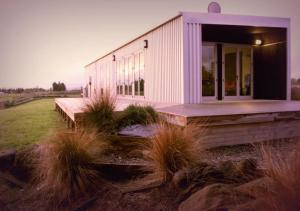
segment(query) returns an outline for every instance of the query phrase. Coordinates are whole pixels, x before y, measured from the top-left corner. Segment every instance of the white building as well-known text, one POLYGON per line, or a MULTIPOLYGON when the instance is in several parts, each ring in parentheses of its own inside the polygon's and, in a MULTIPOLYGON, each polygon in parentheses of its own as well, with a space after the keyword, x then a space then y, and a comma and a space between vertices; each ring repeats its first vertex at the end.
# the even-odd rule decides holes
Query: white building
POLYGON ((106 89, 110 89, 120 98, 127 98, 139 100, 146 100, 152 102, 186 104, 200 103, 208 101, 243 100, 256 99, 279 100, 290 100, 290 92, 291 88, 290 79, 290 19, 286 18, 250 16, 238 15, 229 15, 219 13, 218 5, 212 4, 209 8, 209 13, 181 12, 175 17, 94 61, 85 66, 86 96, 92 97, 106 89))

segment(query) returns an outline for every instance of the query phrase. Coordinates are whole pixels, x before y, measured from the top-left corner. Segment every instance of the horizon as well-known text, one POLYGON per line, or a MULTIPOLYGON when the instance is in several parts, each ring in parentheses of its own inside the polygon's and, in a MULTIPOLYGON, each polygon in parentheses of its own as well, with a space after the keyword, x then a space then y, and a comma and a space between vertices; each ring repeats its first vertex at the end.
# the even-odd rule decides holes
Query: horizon
MULTIPOLYGON (((54 81, 64 82, 68 88, 83 86, 84 72, 84 66, 95 60, 110 51, 122 45, 167 20, 177 15, 179 11, 189 11, 206 13, 209 1, 196 2, 191 0, 185 1, 145 1, 130 0, 125 2, 118 0, 112 2, 102 1, 72 1, 64 0, 59 2, 31 0, 24 2, 15 0, 11 1, 5 0, 0 2, 0 24, 4 26, 0 30, 2 37, 0 43, 2 50, 0 54, 0 88, 32 88, 37 87, 49 89, 54 81)), ((282 1, 276 0, 263 2, 256 0, 250 3, 245 1, 221 0, 217 2, 221 5, 223 14, 232 14, 266 16, 283 17, 291 18, 291 62, 292 78, 300 78, 300 62, 297 58, 300 53, 300 46, 296 45, 297 39, 300 35, 300 31, 297 27, 300 23, 297 9, 299 4, 296 0, 282 1), (270 9, 270 2, 275 6, 270 9)))

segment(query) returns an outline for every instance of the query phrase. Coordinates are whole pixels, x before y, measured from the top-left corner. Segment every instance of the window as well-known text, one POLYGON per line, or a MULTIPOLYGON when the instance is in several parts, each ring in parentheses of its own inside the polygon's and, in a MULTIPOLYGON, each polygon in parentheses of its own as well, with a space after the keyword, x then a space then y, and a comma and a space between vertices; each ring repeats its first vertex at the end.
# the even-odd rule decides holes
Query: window
POLYGON ((102 87, 105 87, 105 81, 104 74, 105 76, 104 72, 105 70, 105 66, 106 65, 102 64, 100 66, 100 73, 101 71, 100 78, 100 84, 99 82, 100 87, 99 85, 100 90, 104 88, 102 87))
POLYGON ((128 58, 126 58, 125 61, 124 66, 125 64, 124 69, 124 81, 125 91, 125 95, 128 95, 129 93, 129 85, 128 87, 129 83, 129 79, 128 81, 129 75, 128 62, 128 58))
POLYGON ((215 47, 212 45, 203 45, 202 48, 202 96, 215 96, 216 93, 215 88, 216 71, 215 62, 215 47))
POLYGON ((141 53, 140 54, 139 58, 140 56, 139 69, 139 94, 140 96, 144 96, 144 86, 145 82, 144 77, 144 55, 145 54, 141 53))
POLYGON ((251 56, 251 48, 241 48, 240 51, 240 57, 239 55, 240 63, 239 61, 240 67, 240 71, 239 75, 240 81, 240 96, 250 96, 251 94, 251 64, 252 60, 251 56))
POLYGON ((139 54, 136 54, 134 57, 134 95, 137 96, 139 95, 139 76, 140 78, 139 73, 139 54))
POLYGON ((133 56, 128 57, 124 59, 117 61, 116 75, 117 81, 117 93, 118 95, 139 96, 144 96, 144 54, 142 53, 138 53, 133 56))
POLYGON ((225 68, 224 72, 225 84, 225 96, 237 96, 237 56, 238 48, 234 47, 224 47, 224 56, 225 68))
POLYGON ((119 87, 120 91, 119 89, 120 93, 118 94, 123 95, 123 91, 124 77, 124 62, 122 59, 120 62, 119 77, 119 87))
POLYGON ((120 94, 120 85, 119 87, 120 75, 119 71, 120 69, 120 61, 117 61, 116 64, 116 93, 119 94, 120 94))
POLYGON ((128 63, 129 61, 128 66, 128 93, 129 95, 133 95, 133 66, 134 58, 131 56, 130 58, 129 56, 128 63))

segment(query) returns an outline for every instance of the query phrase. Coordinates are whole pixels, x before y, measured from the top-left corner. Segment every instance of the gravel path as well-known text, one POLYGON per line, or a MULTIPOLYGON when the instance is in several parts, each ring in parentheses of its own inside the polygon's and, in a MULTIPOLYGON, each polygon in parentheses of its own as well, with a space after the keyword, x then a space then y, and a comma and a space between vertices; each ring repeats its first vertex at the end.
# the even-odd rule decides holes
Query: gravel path
POLYGON ((286 158, 289 154, 295 152, 297 144, 300 144, 300 139, 291 139, 287 140, 275 140, 262 143, 258 143, 251 145, 252 144, 246 145, 233 146, 223 147, 219 147, 208 151, 204 153, 202 157, 206 162, 218 164, 218 163, 229 160, 236 163, 244 159, 252 158, 257 159, 260 168, 264 168, 264 163, 260 152, 260 148, 262 145, 268 148, 270 147, 275 156, 278 156, 282 158, 286 158))

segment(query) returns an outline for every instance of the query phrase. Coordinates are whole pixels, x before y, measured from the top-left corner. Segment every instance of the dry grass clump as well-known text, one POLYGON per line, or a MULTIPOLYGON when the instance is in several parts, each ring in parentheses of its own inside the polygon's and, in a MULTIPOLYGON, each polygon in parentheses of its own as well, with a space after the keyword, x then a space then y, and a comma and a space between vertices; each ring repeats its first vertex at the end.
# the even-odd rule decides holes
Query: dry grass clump
POLYGON ((84 126, 90 128, 97 128, 99 131, 104 132, 109 132, 114 130, 115 128, 114 114, 116 103, 116 98, 112 95, 111 95, 109 91, 105 91, 102 95, 98 95, 89 102, 91 103, 87 103, 83 109, 84 113, 83 122, 84 126))
POLYGON ((77 132, 59 132, 46 142, 39 147, 38 152, 38 160, 35 172, 35 181, 37 185, 38 194, 40 194, 50 200, 58 204, 69 201, 75 197, 80 196, 98 187, 100 183, 100 178, 97 171, 94 169, 94 165, 97 161, 104 147, 99 143, 99 136, 94 132, 86 132, 81 131, 77 132))
POLYGON ((265 173, 266 177, 270 180, 268 187, 268 191, 262 195, 264 199, 264 205, 267 210, 288 211, 293 211, 300 210, 300 144, 298 144, 294 152, 289 155, 285 155, 285 158, 281 155, 276 154, 275 150, 272 149, 272 147, 261 147, 261 152, 266 168, 265 173))
POLYGON ((154 173, 161 177, 166 181, 171 179, 176 172, 183 169, 189 168, 196 164, 199 159, 199 155, 201 154, 202 146, 200 141, 196 139, 196 131, 202 130, 194 126, 190 126, 183 128, 177 127, 167 123, 160 123, 157 128, 156 135, 151 139, 151 143, 149 149, 149 157, 152 163, 154 173))

